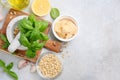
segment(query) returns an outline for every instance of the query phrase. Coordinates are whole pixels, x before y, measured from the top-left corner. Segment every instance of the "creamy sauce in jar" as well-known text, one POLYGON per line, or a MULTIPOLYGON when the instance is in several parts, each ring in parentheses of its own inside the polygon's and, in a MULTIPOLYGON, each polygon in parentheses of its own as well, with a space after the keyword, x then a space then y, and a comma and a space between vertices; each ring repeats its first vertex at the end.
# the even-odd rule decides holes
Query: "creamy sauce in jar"
POLYGON ((66 19, 59 20, 61 21, 56 22, 54 29, 57 34, 60 38, 67 39, 72 38, 77 32, 77 26, 76 25, 72 20, 68 19, 64 18, 66 19))

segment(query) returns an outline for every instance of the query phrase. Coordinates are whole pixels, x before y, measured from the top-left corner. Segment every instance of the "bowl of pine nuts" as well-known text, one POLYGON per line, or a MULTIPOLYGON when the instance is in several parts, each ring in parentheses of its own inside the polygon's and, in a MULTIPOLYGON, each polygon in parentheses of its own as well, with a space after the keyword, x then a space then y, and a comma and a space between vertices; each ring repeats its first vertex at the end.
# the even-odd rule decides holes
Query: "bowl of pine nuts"
POLYGON ((55 53, 51 52, 46 52, 48 53, 43 53, 39 58, 36 63, 36 65, 37 71, 40 76, 45 79, 54 79, 59 76, 62 71, 62 63, 60 59, 55 53))

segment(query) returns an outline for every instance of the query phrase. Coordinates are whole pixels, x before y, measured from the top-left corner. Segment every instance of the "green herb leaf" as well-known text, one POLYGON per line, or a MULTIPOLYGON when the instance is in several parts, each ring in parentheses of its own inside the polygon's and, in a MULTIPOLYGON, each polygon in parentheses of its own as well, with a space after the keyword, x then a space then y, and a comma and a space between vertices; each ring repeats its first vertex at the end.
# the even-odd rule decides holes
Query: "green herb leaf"
POLYGON ((11 44, 9 42, 5 42, 3 46, 1 47, 4 49, 9 48, 7 47, 11 44))
POLYGON ((28 20, 32 22, 30 23, 34 23, 35 21, 36 20, 34 15, 32 14, 31 13, 28 17, 28 20))
POLYGON ((9 70, 5 67, 7 66, 3 67, 3 71, 7 73, 9 70))
POLYGON ((60 14, 59 10, 56 8, 52 8, 50 12, 50 15, 52 19, 56 19, 60 14))
POLYGON ((35 23, 35 28, 40 29, 42 26, 42 21, 40 21, 36 20, 35 23))
POLYGON ((5 67, 5 63, 0 59, 0 67, 5 67))
POLYGON ((34 58, 36 56, 36 52, 29 49, 26 51, 26 56, 29 58, 34 58))
POLYGON ((22 34, 21 33, 20 38, 19 40, 22 45, 27 47, 31 45, 30 44, 28 40, 24 34, 22 34))
POLYGON ((29 58, 34 58, 36 54, 36 50, 40 50, 45 44, 45 42, 49 39, 47 35, 43 33, 47 28, 48 26, 48 22, 46 21, 41 20, 37 20, 33 14, 32 14, 27 17, 29 18, 23 18, 23 19, 19 21, 18 26, 21 33, 20 38, 19 40, 22 45, 27 47, 28 49, 26 52, 26 56, 29 58))
POLYGON ((21 33, 26 33, 27 31, 28 30, 24 29, 19 23, 18 28, 19 29, 21 33))
POLYGON ((2 34, 0 34, 0 38, 4 41, 4 43, 2 47, 3 48, 5 49, 8 48, 9 44, 10 45, 9 41, 8 41, 6 36, 2 34))
POLYGON ((13 65, 13 62, 11 62, 11 63, 6 66, 6 67, 8 70, 12 69, 13 65))
POLYGON ((23 18, 20 22, 19 24, 24 28, 28 30, 32 30, 33 29, 31 21, 30 21, 25 18, 23 18))
POLYGON ((48 26, 48 22, 46 21, 35 21, 35 28, 36 28, 40 30, 40 32, 44 32, 48 26))
POLYGON ((43 33, 40 33, 41 39, 42 40, 46 41, 50 38, 47 37, 49 36, 43 33))
POLYGON ((48 22, 46 21, 40 21, 42 22, 42 26, 39 28, 40 32, 44 32, 47 28, 48 26, 48 22))
POLYGON ((41 39, 39 30, 35 28, 35 30, 34 28, 31 34, 30 39, 32 41, 34 41, 40 39, 41 39))
POLYGON ((29 38, 32 32, 33 31, 29 31, 28 32, 27 31, 25 35, 28 39, 29 38))
POLYGON ((8 71, 7 73, 13 78, 15 79, 13 80, 18 80, 18 77, 16 73, 12 71, 8 71))
POLYGON ((1 34, 0 35, 1 39, 5 42, 7 42, 7 39, 5 35, 1 34))
POLYGON ((40 43, 38 39, 37 41, 34 41, 31 46, 31 50, 38 50, 42 49, 45 43, 43 42, 40 43))
POLYGON ((0 67, 2 67, 4 72, 5 72, 10 76, 13 78, 15 79, 13 80, 18 80, 18 77, 16 73, 12 71, 11 70, 13 66, 13 62, 12 62, 6 66, 5 67, 5 62, 0 59, 0 67))

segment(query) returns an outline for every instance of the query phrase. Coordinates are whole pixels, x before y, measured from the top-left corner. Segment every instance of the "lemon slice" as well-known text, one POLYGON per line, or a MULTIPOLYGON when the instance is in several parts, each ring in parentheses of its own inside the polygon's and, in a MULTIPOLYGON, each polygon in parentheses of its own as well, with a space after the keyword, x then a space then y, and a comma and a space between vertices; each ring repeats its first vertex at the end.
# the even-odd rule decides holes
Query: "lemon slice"
POLYGON ((43 16, 47 15, 50 11, 51 8, 49 0, 34 0, 34 2, 33 2, 31 7, 34 14, 38 15, 39 16, 43 16))

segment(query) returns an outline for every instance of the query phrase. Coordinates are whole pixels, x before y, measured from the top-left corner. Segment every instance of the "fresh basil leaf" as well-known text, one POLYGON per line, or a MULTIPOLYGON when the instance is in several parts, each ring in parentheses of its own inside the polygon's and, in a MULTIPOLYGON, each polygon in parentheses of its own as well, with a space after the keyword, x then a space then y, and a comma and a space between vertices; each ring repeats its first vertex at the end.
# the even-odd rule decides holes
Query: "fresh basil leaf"
POLYGON ((22 34, 21 33, 20 38, 19 40, 22 45, 27 47, 31 45, 30 44, 28 40, 24 34, 22 34))
POLYGON ((3 62, 0 58, 0 67, 5 67, 5 65, 4 60, 3 62))
POLYGON ((21 33, 26 33, 28 31, 22 27, 23 26, 18 25, 18 29, 19 29, 21 33))
POLYGON ((42 25, 39 29, 41 31, 39 32, 43 32, 47 29, 48 25, 48 22, 46 21, 41 21, 42 25))
POLYGON ((8 73, 9 70, 5 67, 7 66, 3 67, 3 71, 7 73, 8 73))
POLYGON ((59 10, 56 8, 52 8, 50 12, 50 15, 52 19, 56 19, 60 14, 59 10))
POLYGON ((44 32, 48 26, 48 22, 46 21, 35 21, 35 28, 36 28, 40 30, 40 32, 44 32))
POLYGON ((41 38, 40 35, 40 34, 39 30, 35 28, 35 30, 34 28, 31 34, 30 39, 31 41, 35 41, 41 38))
POLYGON ((5 35, 1 34, 0 33, 0 38, 5 42, 7 42, 8 41, 5 35))
POLYGON ((47 41, 49 39, 48 35, 44 34, 45 33, 40 33, 41 39, 42 40, 47 41))
POLYGON ((39 47, 38 43, 39 45, 39 40, 35 41, 34 41, 31 46, 33 47, 31 48, 39 47))
POLYGON ((10 44, 9 42, 5 42, 3 46, 2 47, 3 49, 7 49, 10 44))
POLYGON ((35 16, 36 15, 31 14, 28 16, 28 20, 32 22, 30 23, 34 23, 36 19, 35 16))
POLYGON ((42 49, 45 43, 43 42, 40 43, 38 39, 37 41, 34 41, 31 46, 31 49, 34 50, 38 50, 42 49))
POLYGON ((6 67, 8 70, 12 69, 13 65, 13 62, 11 62, 11 63, 6 66, 6 67))
POLYGON ((13 78, 15 79, 13 80, 18 80, 18 77, 16 73, 10 70, 10 68, 11 70, 13 66, 13 62, 12 62, 6 66, 5 67, 5 62, 0 59, 0 67, 2 67, 4 72, 5 72, 10 76, 13 78))
POLYGON ((39 43, 35 48, 35 50, 40 50, 44 47, 45 43, 43 42, 39 43))
POLYGON ((6 36, 2 34, 0 34, 0 38, 4 41, 4 43, 2 47, 3 48, 5 49, 8 48, 9 44, 10 45, 9 41, 8 41, 6 36))
POLYGON ((14 77, 14 80, 18 80, 18 77, 16 73, 12 71, 9 71, 7 72, 9 76, 10 75, 13 79, 14 77))
POLYGON ((31 21, 30 21, 25 18, 24 17, 21 21, 21 26, 26 29, 28 30, 32 30, 33 28, 31 21))
POLYGON ((29 31, 24 35, 28 38, 29 38, 32 32, 33 31, 29 31))
POLYGON ((18 23, 18 29, 19 29, 21 33, 26 33, 27 31, 28 30, 22 27, 25 26, 21 23, 23 23, 21 19, 18 23))
POLYGON ((35 22, 35 28, 40 29, 42 26, 42 22, 37 20, 35 22))
POLYGON ((31 50, 32 49, 28 49, 26 52, 26 56, 29 58, 34 58, 36 56, 36 52, 31 50))

